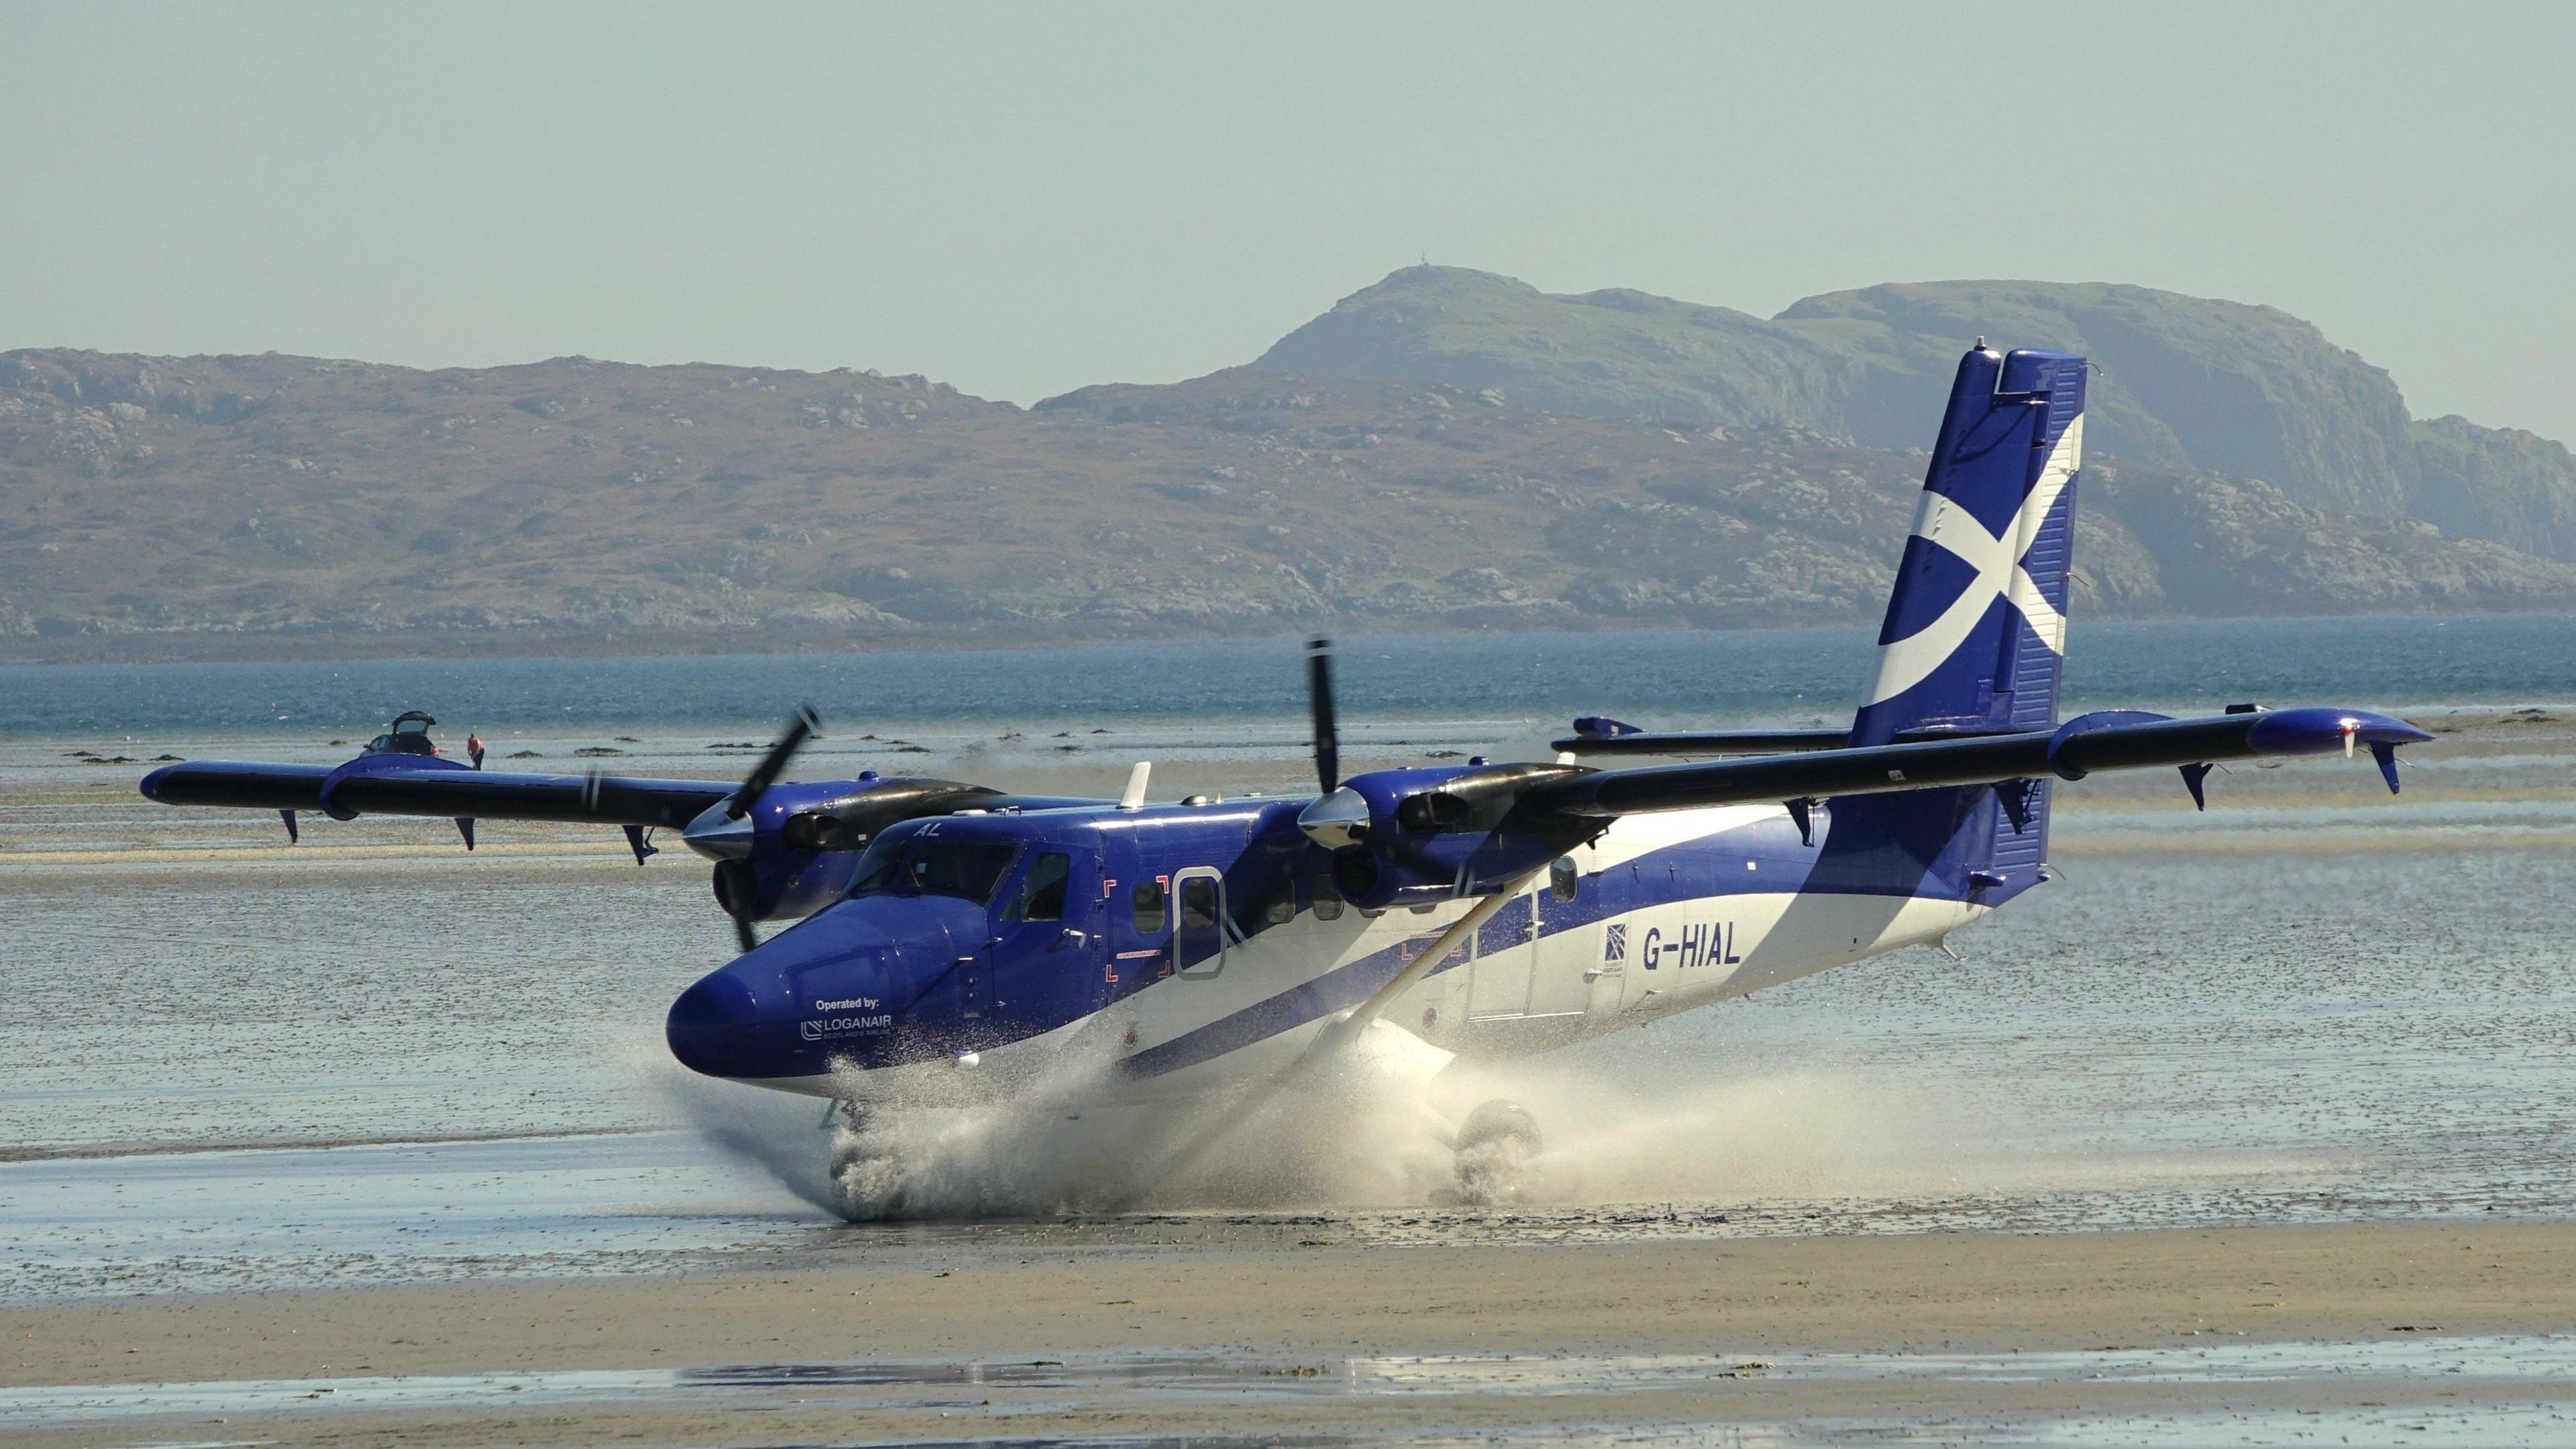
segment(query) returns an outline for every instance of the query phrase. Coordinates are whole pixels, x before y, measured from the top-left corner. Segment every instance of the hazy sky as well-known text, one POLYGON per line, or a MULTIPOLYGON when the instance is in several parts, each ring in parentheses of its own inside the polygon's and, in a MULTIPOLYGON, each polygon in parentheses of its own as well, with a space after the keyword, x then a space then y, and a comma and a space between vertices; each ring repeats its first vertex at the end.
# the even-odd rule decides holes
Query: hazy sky
POLYGON ((1243 361, 1336 299, 1419 257, 1515 274, 1553 292, 1627 286, 1769 314, 1802 295, 1883 281, 1994 276, 2126 281, 2286 307, 2395 375, 2419 416, 2449 411, 2576 440, 2576 10, 2564 5, 1859 7, 1017 6, 131 5, 0 2, 0 343, 165 352, 282 350, 435 365, 557 356, 919 371, 984 395, 1028 401, 1089 382, 1171 380, 1243 361))

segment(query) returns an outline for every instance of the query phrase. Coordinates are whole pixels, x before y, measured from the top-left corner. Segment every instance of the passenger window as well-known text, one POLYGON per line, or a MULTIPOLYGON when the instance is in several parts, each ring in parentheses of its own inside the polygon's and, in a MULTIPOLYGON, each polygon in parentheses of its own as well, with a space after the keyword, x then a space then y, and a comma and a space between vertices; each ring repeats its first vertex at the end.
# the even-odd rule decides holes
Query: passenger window
POLYGON ((1579 887, 1578 869, 1572 857, 1559 857, 1550 867, 1550 891, 1554 899, 1560 902, 1572 902, 1577 898, 1579 887))
POLYGON ((1153 880, 1138 881, 1131 894, 1131 903, 1135 929, 1142 935, 1159 935, 1165 928, 1167 914, 1166 889, 1161 882, 1153 880))
POLYGON ((1294 880, 1282 879, 1267 901, 1264 912, 1265 922, 1270 925, 1283 925, 1292 921, 1295 913, 1294 880))
POLYGON ((1182 882, 1180 911, 1181 923, 1185 929, 1207 929, 1217 925, 1218 906, 1217 883, 1212 877, 1194 876, 1182 882))
POLYGON ((1317 920, 1329 921, 1338 919, 1343 912, 1344 903, 1330 873, 1316 876, 1312 883, 1312 907, 1317 920))
POLYGON ((1224 885, 1218 877, 1203 868, 1195 868, 1180 876, 1175 884, 1179 899, 1177 927, 1172 936, 1171 965, 1182 977, 1213 978, 1223 969, 1229 931, 1224 885))
POLYGON ((1046 853, 1038 856, 1031 866, 1005 919, 1019 921, 1057 921, 1063 918, 1069 878, 1069 856, 1059 853, 1046 853))

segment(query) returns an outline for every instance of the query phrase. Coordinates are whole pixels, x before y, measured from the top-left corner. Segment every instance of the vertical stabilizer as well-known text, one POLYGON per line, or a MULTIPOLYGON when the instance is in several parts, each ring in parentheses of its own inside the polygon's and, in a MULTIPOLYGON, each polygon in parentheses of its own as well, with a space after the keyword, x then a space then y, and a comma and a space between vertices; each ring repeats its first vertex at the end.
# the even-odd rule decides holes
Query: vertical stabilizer
POLYGON ((1881 632, 1874 680, 1855 721, 1853 744, 1883 745, 1903 734, 1945 734, 2049 727, 2056 722, 2086 370, 2082 357, 2026 349, 2003 355, 1981 345, 1963 356, 1932 456, 1915 525, 1907 541, 1881 632))
MULTIPOLYGON (((1853 745, 2052 727, 2057 723, 2086 372, 2083 358, 2028 349, 2000 355, 1981 342, 1961 360, 1882 628, 1873 680, 1852 728, 1853 745)), ((1830 889, 1934 894, 1993 905, 2040 881, 2046 852, 2050 781, 2024 780, 1997 785, 1849 797, 1833 802, 1832 826, 1813 884, 1830 889)))

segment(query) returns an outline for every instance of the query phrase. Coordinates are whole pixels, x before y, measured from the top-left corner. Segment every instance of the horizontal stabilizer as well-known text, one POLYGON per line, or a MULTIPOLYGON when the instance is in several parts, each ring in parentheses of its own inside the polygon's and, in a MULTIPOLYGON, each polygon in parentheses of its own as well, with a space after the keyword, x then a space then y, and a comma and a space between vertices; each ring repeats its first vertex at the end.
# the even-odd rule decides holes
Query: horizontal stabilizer
POLYGON ((1554 750, 1589 756, 1700 756, 1772 754, 1840 748, 1850 742, 1850 730, 1839 727, 1770 730, 1711 731, 1649 731, 1587 716, 1575 721, 1575 734, 1551 742, 1554 750), (1594 732, 1585 730, 1587 723, 1617 726, 1614 731, 1594 732))

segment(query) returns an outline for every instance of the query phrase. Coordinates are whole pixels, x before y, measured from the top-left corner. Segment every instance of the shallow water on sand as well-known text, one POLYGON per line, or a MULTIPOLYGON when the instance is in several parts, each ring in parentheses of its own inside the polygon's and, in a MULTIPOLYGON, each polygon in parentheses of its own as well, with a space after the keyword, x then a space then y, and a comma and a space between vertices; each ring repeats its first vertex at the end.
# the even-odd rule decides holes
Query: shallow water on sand
MULTIPOLYGON (((2210 814, 2193 814, 2170 775, 2086 781, 2060 791, 2053 883, 1955 942, 1967 960, 1907 951, 1497 1072, 1488 1088, 1528 1102, 1551 1139, 1530 1201, 1487 1211, 1430 1207, 1434 1178, 1339 1160, 1373 1153, 1441 1165, 1422 1134, 1310 1146, 1297 1171, 1215 1177, 1143 1203, 1138 1236, 1314 1221, 1371 1242, 2091 1226, 2468 1215, 2566 1216, 2576 1200, 2576 733, 2548 710, 2441 717, 2442 740, 2411 753, 2408 794, 2389 800, 2364 760, 2214 776, 2210 814)), ((136 766, 85 762, 67 751, 340 759, 321 734, 207 739, 161 721, 116 737, 0 736, 0 1035, 14 1060, 0 1090, 0 1298, 517 1273, 620 1272, 895 1241, 976 1255, 1058 1240, 1051 1211, 1101 1209, 1003 1129, 938 1135, 938 1174, 917 1199, 935 1212, 1038 1215, 1012 1226, 843 1228, 808 1201, 825 1146, 815 1103, 687 1078, 659 1042, 669 999, 732 951, 698 861, 672 851, 639 868, 612 834, 490 824, 469 858, 444 822, 314 822, 290 852, 272 816, 159 810, 131 795, 136 766)), ((802 772, 896 766, 1036 789, 1110 790, 1134 754, 1161 759, 1157 789, 1297 789, 1307 769, 1293 715, 1135 719, 1105 738, 980 717, 824 741, 802 772)), ((567 769, 577 747, 618 750, 617 770, 720 777, 740 768, 737 721, 519 727, 508 746, 567 769)), ((1555 724, 1469 709, 1461 719, 1354 724, 1353 761, 1417 761, 1440 750, 1514 752, 1555 724)), ((2536 669, 2522 633, 2485 650, 2536 669)))
POLYGON ((2215 1343, 2199 1347, 2024 1353, 1849 1353, 1347 1356, 1286 1360, 1228 1352, 1076 1354, 1064 1359, 832 1363, 748 1363, 705 1367, 56 1386, 0 1389, 0 1429, 124 1426, 129 1434, 154 1421, 223 1425, 236 1415, 320 1416, 615 1403, 630 1411, 706 1405, 732 1410, 973 1411, 979 1437, 954 1442, 987 1446, 1444 1443, 1704 1443, 1736 1446, 1851 1442, 2088 1444, 2357 1442, 2444 1443, 2558 1442, 2575 1422, 2567 1396, 2576 1385, 2576 1342, 2549 1336, 2466 1336, 2353 1343, 2215 1343), (1642 1395, 1667 1408, 1686 1395, 1719 1396, 1748 1382, 1800 1386, 1877 1381, 1936 1386, 2198 1387, 2213 1391, 2328 1383, 2410 1401, 2066 1415, 1924 1413, 1908 1420, 1831 1414, 1791 1422, 1567 1424, 1441 1432, 1441 1407, 1543 1396, 1557 1404, 1582 1399, 1613 1415, 1642 1395), (1237 1415, 1291 1404, 1331 1417, 1329 1429, 1297 1436, 1049 1437, 1047 1419, 1078 1410, 1136 1419, 1198 1407, 1221 1402, 1237 1415), (1350 1410, 1402 1405, 1407 1417, 1372 1424, 1350 1410))
MULTIPOLYGON (((1428 1207, 1421 1180, 1342 1172, 1201 1185, 1158 1207, 1176 1219, 1326 1221, 1339 1237, 1388 1242, 2172 1224, 2462 1215, 2562 1216, 2576 1208, 2576 965, 2569 943, 2576 848, 2449 844, 2441 811, 2415 827, 2393 812, 2250 849, 2191 849, 2279 832, 2176 811, 2141 824, 2122 809, 2065 816, 2060 880, 1958 940, 1965 962, 1919 949, 1502 1070, 1497 1087, 1531 1104, 1551 1138, 1533 1201, 1485 1211, 1428 1207)), ((672 994, 727 953, 694 868, 597 855, 465 857, 410 826, 415 852, 384 860, 39 866, 0 879, 13 930, 0 1027, 19 1061, 1 1095, 0 1224, 10 1245, 0 1297, 663 1268, 730 1252, 826 1252, 862 1241, 798 1195, 825 1151, 815 1103, 687 1078, 659 1048, 659 1017, 672 994)), ((1023 1179, 1009 1192, 925 1193, 933 1210, 1084 1208, 1009 1154, 1007 1133, 957 1150, 944 1174, 1023 1179)), ((1006 1251, 1035 1224, 956 1236, 958 1252, 1006 1251)))

